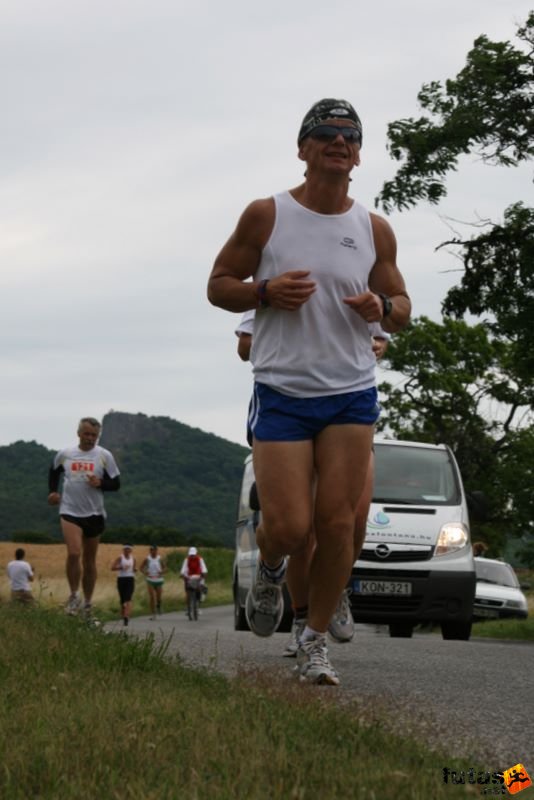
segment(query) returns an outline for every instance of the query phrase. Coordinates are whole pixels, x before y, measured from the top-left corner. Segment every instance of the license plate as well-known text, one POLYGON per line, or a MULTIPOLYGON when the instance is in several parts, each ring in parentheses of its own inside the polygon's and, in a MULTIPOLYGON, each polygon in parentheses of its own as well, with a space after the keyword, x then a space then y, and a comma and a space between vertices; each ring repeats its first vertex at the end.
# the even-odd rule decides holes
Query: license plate
POLYGON ((412 584, 409 582, 389 581, 367 580, 354 580, 352 586, 353 592, 357 594, 374 595, 412 595, 412 584))
POLYGON ((476 616, 487 618, 491 618, 495 619, 498 618, 498 611, 488 608, 483 608, 476 606, 474 612, 476 616))

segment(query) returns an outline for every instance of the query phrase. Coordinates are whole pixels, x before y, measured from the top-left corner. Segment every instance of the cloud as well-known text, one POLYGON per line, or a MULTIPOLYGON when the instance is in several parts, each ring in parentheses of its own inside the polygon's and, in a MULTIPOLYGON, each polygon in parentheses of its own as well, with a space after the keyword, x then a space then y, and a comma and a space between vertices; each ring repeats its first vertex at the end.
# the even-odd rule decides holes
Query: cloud
MULTIPOLYGON (((352 0, 272 2, 264 6, 239 0, 198 2, 127 0, 78 4, 65 0, 9 2, 3 4, 0 32, 0 89, 4 98, 3 143, 0 164, 0 324, 2 391, 0 443, 29 438, 58 448, 72 437, 81 414, 101 415, 111 409, 169 416, 244 444, 244 420, 251 383, 250 369, 236 359, 234 329, 237 317, 209 306, 205 285, 213 261, 247 202, 301 182, 303 164, 296 159, 296 133, 306 109, 321 96, 346 96, 354 102, 364 121, 363 161, 352 185, 355 195, 369 207, 394 166, 385 149, 387 123, 417 113, 416 95, 423 82, 455 76, 478 34, 510 40, 529 9, 524 2, 438 0, 432 3, 415 0, 396 6, 382 0, 363 7, 352 0)), ((452 256, 433 250, 449 233, 442 216, 469 219, 500 214, 505 203, 525 197, 531 188, 526 170, 508 170, 497 179, 491 169, 469 161, 449 180, 450 195, 438 210, 426 207, 390 217, 399 242, 399 261, 412 294, 416 313, 436 317, 446 290, 454 280, 452 256)))

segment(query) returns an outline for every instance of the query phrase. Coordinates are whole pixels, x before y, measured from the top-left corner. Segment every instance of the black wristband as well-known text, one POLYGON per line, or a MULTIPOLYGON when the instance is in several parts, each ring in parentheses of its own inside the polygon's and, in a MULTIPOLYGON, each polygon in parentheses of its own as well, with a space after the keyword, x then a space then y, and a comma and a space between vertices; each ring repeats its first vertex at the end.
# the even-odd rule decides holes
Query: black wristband
POLYGON ((269 302, 266 298, 266 289, 269 279, 263 279, 259 284, 257 288, 258 306, 260 308, 265 308, 269 306, 269 302))

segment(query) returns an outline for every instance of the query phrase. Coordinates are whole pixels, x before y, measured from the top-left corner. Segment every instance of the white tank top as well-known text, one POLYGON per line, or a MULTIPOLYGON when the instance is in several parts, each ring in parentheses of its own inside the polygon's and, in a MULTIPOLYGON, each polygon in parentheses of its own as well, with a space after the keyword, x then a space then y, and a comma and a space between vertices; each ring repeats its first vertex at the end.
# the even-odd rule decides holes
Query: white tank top
POLYGON ((294 312, 270 308, 257 309, 251 357, 256 381, 266 384, 286 395, 304 398, 346 393, 374 387, 376 360, 372 352, 368 324, 359 315, 343 302, 343 298, 367 291, 369 274, 377 259, 369 212, 357 202, 344 214, 326 215, 309 210, 296 201, 288 191, 274 196, 276 215, 273 230, 264 250, 254 280, 269 279, 289 270, 307 269, 318 287, 310 300, 294 312))
POLYGON ((127 559, 124 555, 121 555, 120 559, 120 568, 118 573, 118 577, 134 577, 134 560, 133 556, 127 559))
POLYGON ((162 577, 161 570, 161 559, 159 555, 155 557, 148 555, 146 558, 146 571, 147 577, 154 579, 158 579, 162 577))

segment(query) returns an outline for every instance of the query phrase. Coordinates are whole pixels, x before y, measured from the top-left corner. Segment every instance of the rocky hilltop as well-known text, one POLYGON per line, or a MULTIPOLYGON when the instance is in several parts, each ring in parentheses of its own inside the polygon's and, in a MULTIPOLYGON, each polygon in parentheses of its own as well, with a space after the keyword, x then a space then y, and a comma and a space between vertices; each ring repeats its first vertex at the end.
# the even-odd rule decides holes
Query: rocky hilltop
POLYGON ((102 423, 102 431, 100 439, 100 444, 114 452, 118 452, 138 443, 144 441, 158 442, 163 445, 169 438, 169 432, 174 429, 175 431, 181 428, 185 429, 189 427, 167 417, 151 417, 142 413, 132 414, 112 410, 104 416, 102 423))

